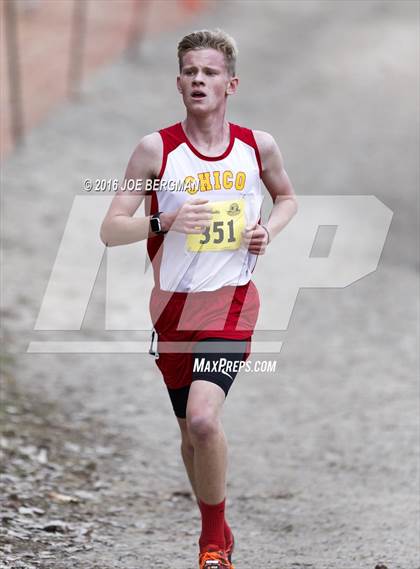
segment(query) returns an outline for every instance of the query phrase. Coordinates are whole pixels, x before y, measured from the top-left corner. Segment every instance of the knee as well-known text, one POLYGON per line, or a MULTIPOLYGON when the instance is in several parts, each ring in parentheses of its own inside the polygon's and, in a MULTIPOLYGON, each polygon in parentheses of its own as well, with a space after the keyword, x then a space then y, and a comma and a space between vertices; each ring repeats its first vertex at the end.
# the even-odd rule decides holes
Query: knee
POLYGON ((213 414, 200 412, 201 413, 192 414, 187 417, 187 421, 189 437, 192 445, 205 443, 213 439, 219 433, 219 419, 215 416, 213 414))

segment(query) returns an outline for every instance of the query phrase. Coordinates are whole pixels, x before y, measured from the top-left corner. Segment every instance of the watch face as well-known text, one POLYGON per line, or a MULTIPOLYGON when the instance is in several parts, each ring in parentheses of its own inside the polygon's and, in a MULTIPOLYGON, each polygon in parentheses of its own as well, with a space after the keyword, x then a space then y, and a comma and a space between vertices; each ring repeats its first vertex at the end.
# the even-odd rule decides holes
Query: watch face
POLYGON ((161 226, 160 219, 157 217, 152 217, 150 221, 150 225, 153 232, 158 233, 161 231, 161 226))

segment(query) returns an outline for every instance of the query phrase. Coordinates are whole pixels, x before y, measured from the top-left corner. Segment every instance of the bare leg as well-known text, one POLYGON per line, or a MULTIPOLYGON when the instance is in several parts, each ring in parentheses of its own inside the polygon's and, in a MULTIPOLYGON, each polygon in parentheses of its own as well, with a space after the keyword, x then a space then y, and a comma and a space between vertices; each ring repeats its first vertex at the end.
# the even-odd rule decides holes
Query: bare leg
POLYGON ((189 437, 187 427, 187 423, 186 419, 178 418, 178 422, 180 427, 182 439, 181 446, 181 453, 187 474, 193 491, 197 499, 197 494, 195 482, 194 463, 194 448, 189 437))
MULTIPOLYGON (((206 476, 211 475, 211 470, 216 469, 216 477, 219 481, 215 492, 211 488, 214 478, 210 479, 210 494, 200 492, 200 498, 207 503, 219 503, 225 498, 226 452, 226 440, 220 424, 220 412, 224 399, 224 394, 218 387, 213 385, 210 389, 210 395, 202 387, 196 395, 195 390, 193 396, 189 401, 189 407, 187 414, 189 420, 178 418, 182 438, 181 453, 190 483, 198 504, 199 500, 196 478, 198 473, 204 485, 208 483, 201 473, 203 470, 206 476), (218 435, 222 442, 222 449, 217 448, 217 435, 216 438, 216 455, 221 456, 223 460, 215 461, 215 454, 211 442, 211 437, 205 425, 210 422, 212 416, 214 421, 221 431, 218 435), (199 435, 194 437, 194 426, 190 435, 189 425, 195 425, 195 431, 201 426, 199 435), (211 444, 199 444, 202 438, 211 444), (208 461, 211 465, 211 469, 208 468, 208 461), (211 404, 215 397, 216 403, 211 404), (218 464, 221 471, 217 472, 218 464), (209 417, 205 421, 203 417, 209 417), (193 440, 197 448, 196 452, 193 440), (200 457, 200 448, 202 452, 200 457)), ((224 526, 224 531, 226 543, 231 543, 231 531, 225 519, 224 526)), ((199 382, 202 384, 207 382, 199 382)))
MULTIPOLYGON (((192 455, 193 466, 192 470, 194 474, 192 483, 198 497, 207 504, 218 504, 225 498, 226 490, 227 446, 226 439, 221 421, 221 412, 225 397, 223 390, 211 382, 197 380, 192 383, 189 394, 187 409, 187 432, 194 451, 192 455)), ((191 454, 187 454, 187 463, 191 465, 191 454)))

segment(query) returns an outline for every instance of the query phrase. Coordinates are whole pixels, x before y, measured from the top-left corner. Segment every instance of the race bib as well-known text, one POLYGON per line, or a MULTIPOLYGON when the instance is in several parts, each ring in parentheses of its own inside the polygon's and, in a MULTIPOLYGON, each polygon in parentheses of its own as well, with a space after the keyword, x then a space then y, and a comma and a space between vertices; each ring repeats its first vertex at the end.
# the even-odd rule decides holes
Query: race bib
POLYGON ((209 228, 208 226, 202 234, 187 234, 187 250, 195 252, 219 251, 230 250, 235 250, 239 248, 241 244, 241 235, 246 226, 245 209, 245 199, 241 199, 216 202, 209 204, 212 208, 212 218, 209 228))

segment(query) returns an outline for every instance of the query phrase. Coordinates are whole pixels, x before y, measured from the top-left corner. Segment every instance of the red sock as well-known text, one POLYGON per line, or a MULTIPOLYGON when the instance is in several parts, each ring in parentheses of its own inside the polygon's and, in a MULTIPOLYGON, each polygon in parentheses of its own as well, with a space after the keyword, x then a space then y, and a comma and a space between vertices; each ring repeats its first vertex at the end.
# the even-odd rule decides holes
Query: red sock
POLYGON ((232 532, 228 524, 225 519, 224 524, 224 530, 225 544, 226 548, 229 542, 230 543, 232 539, 232 532))
POLYGON ((200 551, 202 551, 206 546, 211 544, 219 546, 221 550, 225 549, 225 522, 224 518, 225 506, 225 500, 218 504, 212 505, 204 503, 202 500, 198 500, 202 518, 202 531, 199 541, 200 551))

